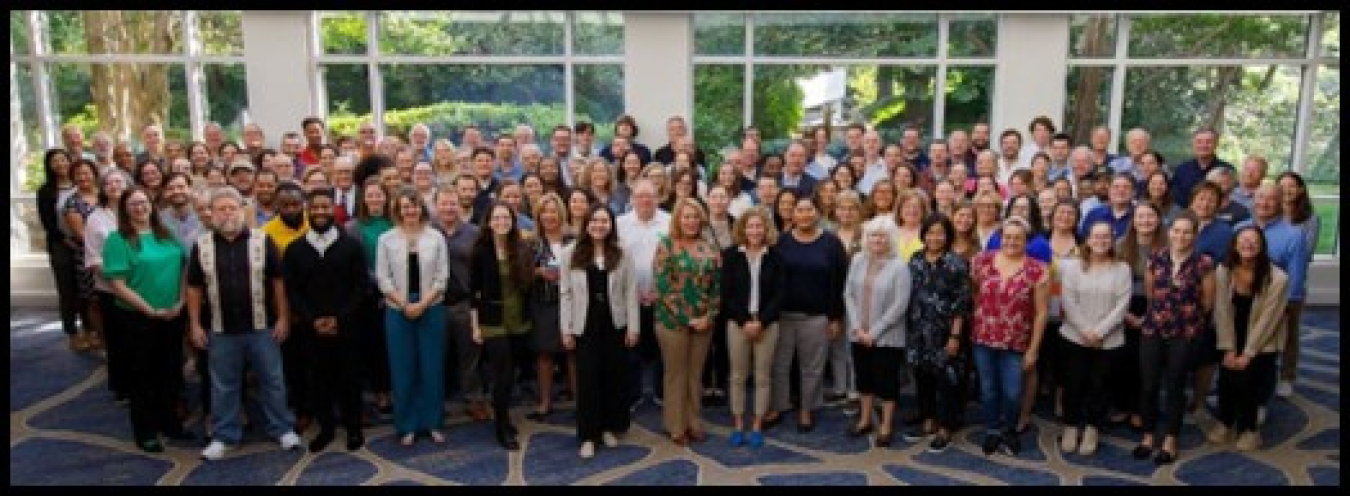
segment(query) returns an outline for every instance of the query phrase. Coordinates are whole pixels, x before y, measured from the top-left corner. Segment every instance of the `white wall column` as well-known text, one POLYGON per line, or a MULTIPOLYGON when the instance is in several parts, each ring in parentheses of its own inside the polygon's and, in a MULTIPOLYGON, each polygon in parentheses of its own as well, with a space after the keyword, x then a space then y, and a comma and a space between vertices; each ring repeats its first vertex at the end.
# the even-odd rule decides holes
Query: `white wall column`
POLYGON ((1070 19, 1067 14, 1005 13, 1000 15, 997 43, 997 63, 991 123, 994 141, 1002 130, 1012 128, 1020 130, 1025 140, 1029 139, 1026 129, 1028 123, 1038 115, 1050 116, 1058 128, 1063 126, 1062 118, 1066 101, 1065 83, 1068 71, 1067 61, 1069 50, 1070 19))
POLYGON ((251 121, 262 126, 269 146, 275 147, 279 145, 281 134, 287 131, 300 131, 300 120, 311 115, 320 115, 314 107, 310 84, 312 68, 309 29, 310 11, 263 11, 245 10, 242 15, 242 23, 248 94, 248 111, 251 121))
POLYGON ((625 111, 636 119, 641 132, 636 140, 653 148, 666 144, 665 120, 678 114, 690 122, 693 108, 693 66, 692 62, 693 44, 692 14, 633 11, 625 11, 625 42, 624 85, 625 111))

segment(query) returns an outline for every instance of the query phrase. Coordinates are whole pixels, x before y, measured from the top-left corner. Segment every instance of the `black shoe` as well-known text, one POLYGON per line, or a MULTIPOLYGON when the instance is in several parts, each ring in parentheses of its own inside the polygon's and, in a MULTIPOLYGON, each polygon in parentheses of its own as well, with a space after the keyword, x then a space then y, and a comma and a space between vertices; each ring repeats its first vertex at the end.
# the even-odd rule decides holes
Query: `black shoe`
POLYGON ((361 449, 364 445, 365 440, 363 435, 360 432, 355 434, 348 434, 346 441, 346 447, 348 451, 355 451, 361 449))
POLYGON ((1135 447, 1132 451, 1133 458, 1137 460, 1145 460, 1150 458, 1153 454, 1153 447, 1141 444, 1135 447))
POLYGON ((309 443, 308 448, 311 453, 315 453, 323 451, 331 442, 334 438, 334 432, 330 430, 323 430, 309 443))
POLYGON ((776 416, 771 418, 766 417, 762 420, 761 424, 762 430, 766 431, 771 429, 776 426, 782 422, 782 415, 781 413, 776 416))
POLYGON ((164 451, 163 446, 158 439, 151 438, 136 442, 137 445, 142 451, 152 453, 160 453, 164 451))
POLYGON ((917 414, 910 417, 902 418, 903 425, 910 426, 921 424, 924 420, 923 416, 917 414))
POLYGON ((869 423, 868 425, 861 427, 856 426, 856 425, 849 429, 848 434, 851 437, 856 438, 865 436, 873 431, 873 425, 869 423))
POLYGON ((847 397, 846 393, 834 392, 830 392, 825 395, 824 399, 827 404, 835 404, 844 401, 847 397))
POLYGON ((982 451, 986 456, 991 455, 996 451, 997 451, 1002 442, 1001 436, 994 434, 987 434, 982 444, 982 451))
POLYGON ((887 432, 885 433, 879 433, 875 441, 875 445, 878 447, 885 448, 891 446, 892 440, 893 432, 887 432))
POLYGON ((797 426, 797 432, 803 434, 811 433, 814 429, 814 422, 799 422, 797 426))
POLYGON ((548 416, 552 415, 552 407, 539 411, 534 411, 526 414, 526 418, 532 421, 539 422, 546 420, 548 416))
POLYGON ((946 436, 939 435, 935 435, 926 450, 931 453, 940 453, 945 451, 950 446, 951 442, 946 436))
POLYGON ((1153 459, 1155 465, 1167 465, 1175 462, 1177 455, 1164 449, 1159 449, 1153 459))
POLYGON ((1014 433, 1004 435, 1001 443, 1003 454, 1010 456, 1017 456, 1021 450, 1021 445, 1020 436, 1014 433))
POLYGON ((520 449, 513 426, 508 423, 498 423, 496 427, 496 439, 499 445, 510 451, 515 451, 520 449))

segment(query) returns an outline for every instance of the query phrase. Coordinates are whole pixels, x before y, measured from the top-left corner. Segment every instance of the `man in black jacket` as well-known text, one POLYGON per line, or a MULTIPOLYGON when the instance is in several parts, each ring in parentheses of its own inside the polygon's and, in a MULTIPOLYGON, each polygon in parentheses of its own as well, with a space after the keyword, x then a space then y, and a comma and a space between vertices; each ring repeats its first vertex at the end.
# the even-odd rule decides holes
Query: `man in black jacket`
POLYGON ((296 312, 300 325, 298 331, 312 333, 309 354, 314 368, 310 377, 313 408, 322 430, 309 446, 311 452, 322 451, 334 438, 334 405, 340 412, 346 433, 348 450, 359 450, 363 445, 361 410, 360 344, 356 313, 362 306, 361 301, 368 276, 362 251, 357 242, 335 226, 332 188, 322 187, 310 192, 308 198, 308 217, 310 228, 305 234, 287 247, 282 258, 282 272, 291 307, 296 312))

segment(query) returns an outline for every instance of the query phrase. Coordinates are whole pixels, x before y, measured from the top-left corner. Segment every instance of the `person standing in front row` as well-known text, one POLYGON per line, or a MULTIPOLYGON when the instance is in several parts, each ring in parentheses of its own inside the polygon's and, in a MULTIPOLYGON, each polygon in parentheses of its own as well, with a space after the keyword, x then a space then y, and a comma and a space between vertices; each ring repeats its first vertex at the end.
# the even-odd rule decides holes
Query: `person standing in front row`
POLYGON ((661 358, 654 327, 655 313, 654 306, 657 300, 653 269, 650 263, 654 258, 660 239, 670 231, 671 215, 657 207, 657 186, 652 180, 643 178, 633 182, 631 199, 632 209, 618 218, 617 227, 623 250, 634 258, 634 274, 639 292, 641 336, 638 346, 628 352, 629 362, 627 393, 633 411, 644 401, 644 365, 653 376, 653 391, 649 399, 655 405, 660 405, 663 391, 661 358))
POLYGON ((302 441, 293 429, 294 417, 286 405, 286 385, 284 381, 280 345, 289 335, 289 310, 276 247, 260 229, 244 227, 242 196, 232 187, 220 187, 211 192, 212 231, 199 238, 189 261, 187 299, 192 343, 198 348, 208 350, 212 397, 212 442, 200 453, 204 460, 219 460, 241 440, 240 412, 245 363, 251 365, 258 378, 267 435, 277 438, 282 448, 288 450, 298 448, 302 441))
POLYGON ((448 281, 449 260, 444 237, 429 225, 430 217, 426 206, 414 190, 405 187, 395 195, 392 210, 396 226, 381 235, 377 244, 376 273, 379 288, 386 302, 385 327, 393 396, 394 428, 402 446, 411 446, 419 434, 428 436, 436 443, 443 443, 446 437, 441 432, 444 413, 444 360, 446 341, 445 306, 440 304, 448 281))
POLYGON ((875 446, 889 447, 893 432, 893 419, 900 390, 899 380, 904 359, 905 317, 909 304, 912 280, 908 265, 902 258, 896 227, 885 219, 876 219, 864 225, 864 250, 852 258, 845 285, 844 298, 857 387, 862 399, 858 422, 848 433, 854 437, 864 436, 872 430, 873 400, 879 397, 883 406, 875 446))
POLYGON ((534 253, 523 239, 517 221, 519 217, 509 205, 498 202, 486 211, 487 228, 481 231, 475 244, 470 266, 470 289, 472 301, 470 319, 473 341, 482 346, 491 375, 491 395, 497 443, 509 451, 518 450, 517 431, 510 418, 510 405, 516 374, 513 357, 523 348, 530 324, 526 306, 533 281, 534 253))
POLYGON ((312 408, 321 430, 308 446, 311 452, 322 452, 334 437, 335 425, 333 413, 335 405, 340 412, 347 436, 345 445, 349 451, 360 449, 365 444, 362 430, 361 397, 359 312, 363 309, 368 275, 360 245, 335 225, 333 190, 324 186, 307 194, 307 213, 310 229, 283 252, 282 270, 290 301, 297 317, 299 331, 311 333, 307 351, 314 368, 311 375, 312 408))
POLYGON ((763 446, 763 421, 771 400, 773 363, 778 337, 778 323, 783 295, 784 261, 773 244, 779 239, 773 228, 772 214, 765 206, 755 206, 742 213, 734 228, 735 245, 722 250, 723 267, 721 284, 723 314, 727 320, 727 343, 730 365, 729 396, 734 429, 728 440, 735 448, 745 443, 754 448, 763 446), (754 376, 754 414, 749 435, 744 434, 745 382, 750 369, 754 376))
POLYGON ((563 348, 575 353, 576 371, 577 436, 581 444, 579 456, 584 459, 594 457, 596 441, 602 441, 607 448, 617 447, 619 434, 626 431, 630 425, 629 408, 623 388, 627 374, 624 347, 633 348, 639 339, 639 316, 636 280, 632 275, 634 259, 619 246, 614 214, 606 205, 597 205, 588 212, 577 242, 563 249, 557 260, 566 268, 559 282, 560 331, 563 348))
POLYGON ((906 343, 907 357, 913 368, 920 417, 933 428, 934 435, 928 446, 928 452, 943 452, 949 447, 966 402, 961 383, 967 374, 967 352, 962 335, 967 332, 972 302, 969 265, 966 259, 951 249, 955 236, 952 222, 940 214, 928 216, 921 230, 924 248, 909 260, 913 291, 910 297, 906 343))

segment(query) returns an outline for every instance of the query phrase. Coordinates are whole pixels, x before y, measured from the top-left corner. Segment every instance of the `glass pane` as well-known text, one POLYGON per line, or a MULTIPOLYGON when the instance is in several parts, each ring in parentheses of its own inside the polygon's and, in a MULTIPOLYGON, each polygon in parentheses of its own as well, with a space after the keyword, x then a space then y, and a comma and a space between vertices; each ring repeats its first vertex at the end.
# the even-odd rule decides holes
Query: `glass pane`
POLYGON ((165 10, 125 11, 53 11, 47 13, 53 54, 183 54, 182 25, 182 11, 165 10))
POLYGON ((1070 133, 1073 143, 1088 143, 1093 126, 1108 124, 1110 117, 1110 96, 1114 67, 1098 67, 1070 66, 1066 83, 1067 89, 1067 98, 1063 120, 1065 132, 1070 133))
MULTIPOLYGON (((574 65, 574 122, 588 121, 593 124, 600 123, 612 123, 624 112, 624 101, 623 66, 619 64, 608 64, 604 65, 574 65)), ((613 136, 613 125, 596 125, 596 143, 608 143, 613 136)), ((545 130, 537 124, 536 132, 545 130)), ((567 123, 563 121, 546 126, 567 123)))
MULTIPOLYGON (((739 147, 740 132, 743 127, 744 89, 744 65, 694 65, 694 124, 693 128, 695 140, 706 153, 717 152, 726 147, 739 147)), ((713 161, 711 163, 720 165, 720 161, 713 161)))
POLYGON ((1304 166, 1304 177, 1308 182, 1318 213, 1321 217, 1321 231, 1316 253, 1333 253, 1339 240, 1339 221, 1341 181, 1340 146, 1340 104, 1339 67, 1323 66, 1318 69, 1313 113, 1309 128, 1309 137, 1304 166))
MULTIPOLYGON (((945 95, 944 136, 954 129, 970 129, 976 122, 988 122, 992 106, 992 96, 995 68, 991 66, 949 66, 947 70, 945 95)), ((931 127, 920 127, 925 135, 931 133, 931 127)))
POLYGON ((88 53, 84 28, 84 20, 80 11, 55 10, 43 12, 42 14, 48 28, 47 36, 49 41, 50 53, 57 54, 84 54, 88 53))
POLYGON ((23 191, 28 192, 34 192, 43 178, 43 173, 41 164, 42 150, 42 133, 41 120, 36 113, 36 99, 33 82, 32 65, 24 63, 14 63, 14 83, 18 91, 20 114, 23 124, 23 145, 26 152, 24 167, 19 169, 19 182, 23 191))
POLYGON ((878 129, 886 142, 899 141, 902 129, 908 125, 931 130, 935 98, 936 68, 931 66, 889 66, 863 65, 839 67, 815 66, 757 65, 755 69, 753 103, 753 123, 765 138, 764 152, 781 152, 790 137, 798 136, 811 126, 823 123, 828 109, 832 123, 865 122, 878 129))
POLYGON ((30 53, 28 24, 26 19, 29 11, 10 11, 11 50, 14 55, 26 55, 30 53))
POLYGON ((1079 14, 1071 16, 1070 37, 1070 57, 1113 57, 1116 43, 1117 23, 1117 17, 1112 14, 1079 14))
POLYGON ((937 14, 883 13, 760 13, 755 15, 755 55, 781 56, 856 57, 936 57, 937 25, 937 14))
POLYGON ((1132 67, 1127 70, 1122 128, 1139 127, 1149 130, 1153 147, 1164 155, 1167 163, 1174 165, 1192 157, 1191 138, 1194 131, 1203 127, 1211 127, 1220 131, 1217 156, 1231 163, 1240 164, 1244 157, 1254 154, 1266 156, 1274 168, 1285 168, 1291 156, 1301 72, 1295 66, 1215 66, 1211 67, 1132 67))
POLYGON ((1321 55, 1325 57, 1339 58, 1339 30, 1340 26, 1339 19, 1339 12, 1333 12, 1325 15, 1323 25, 1324 29, 1322 39, 1321 55))
POLYGON ((994 14, 957 14, 950 18, 948 48, 948 57, 991 57, 995 55, 995 51, 997 35, 997 23, 994 14))
POLYGON ((244 115, 248 108, 246 69, 244 64, 203 64, 204 88, 207 114, 203 118, 208 122, 214 121, 226 129, 227 135, 236 136, 241 135, 244 115))
POLYGON ((695 42, 695 55, 744 55, 746 34, 745 25, 745 14, 725 12, 696 12, 694 16, 695 42))
POLYGON ((395 11, 381 13, 380 53, 406 55, 563 55, 566 16, 559 12, 450 12, 395 11))
POLYGON ((363 120, 371 118, 371 107, 369 73, 366 64, 324 64, 320 66, 327 99, 328 128, 334 136, 356 136, 359 123, 363 120))
POLYGON ((1134 57, 1303 57, 1307 34, 1309 17, 1305 15, 1239 15, 1217 14, 1185 14, 1181 15, 1142 15, 1133 17, 1130 31, 1129 56, 1134 57))
POLYGON ((199 34, 202 44, 203 53, 207 55, 243 55, 243 35, 241 21, 242 15, 240 11, 198 11, 199 34))
POLYGON ((622 55, 624 51, 624 18, 621 12, 577 12, 575 16, 573 53, 580 55, 622 55))
POLYGON ((140 135, 145 126, 157 122, 161 125, 165 139, 190 140, 191 136, 184 66, 180 64, 141 64, 129 63, 113 64, 51 63, 48 72, 53 98, 54 119, 58 124, 77 123, 85 127, 88 136, 95 128, 107 131, 115 137, 129 138, 135 149, 140 150, 140 135))
POLYGON ((324 12, 320 14, 320 25, 324 54, 366 54, 368 50, 368 39, 367 18, 365 12, 355 11, 345 11, 341 12, 324 12))
POLYGON ((431 129, 433 138, 449 136, 458 143, 462 127, 471 123, 476 125, 488 136, 512 131, 517 124, 529 124, 537 130, 567 123, 565 103, 564 69, 562 65, 456 65, 390 64, 381 66, 387 108, 384 119, 387 133, 406 136, 412 125, 418 122, 426 123, 431 129), (444 81, 457 81, 448 86, 444 81))

